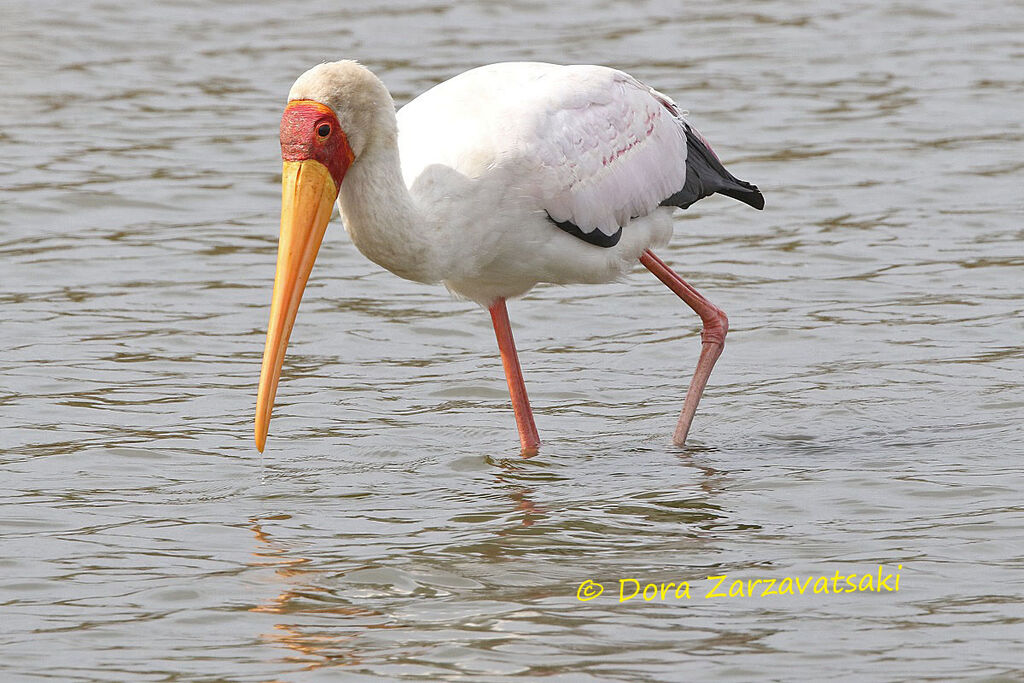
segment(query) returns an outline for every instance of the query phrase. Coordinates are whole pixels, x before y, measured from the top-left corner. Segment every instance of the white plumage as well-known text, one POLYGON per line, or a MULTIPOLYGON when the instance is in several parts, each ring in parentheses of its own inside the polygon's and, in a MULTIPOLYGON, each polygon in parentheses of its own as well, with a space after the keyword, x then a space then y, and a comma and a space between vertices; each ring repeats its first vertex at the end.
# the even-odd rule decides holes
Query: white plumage
MULTIPOLYGON (((487 306, 497 298, 519 296, 538 283, 610 282, 630 270, 644 249, 664 245, 671 235, 671 208, 658 205, 684 184, 687 150, 681 115, 671 100, 621 71, 599 66, 565 66, 537 63, 503 63, 473 69, 438 85, 406 104, 397 114, 397 155, 376 150, 356 157, 338 198, 344 222, 356 246, 372 260, 404 277, 425 282, 443 281, 452 292, 487 306), (620 242, 610 249, 593 246, 556 228, 550 219, 574 223, 586 234, 596 229, 609 236, 624 226, 620 242), (381 245, 380 231, 409 248, 381 245)), ((316 66, 296 82, 289 99, 310 98, 305 81, 363 81, 369 72, 352 61, 316 66)), ((331 100, 345 130, 346 88, 339 88, 331 100)))
POLYGON ((487 183, 492 174, 502 175, 556 221, 571 221, 587 232, 596 228, 610 236, 635 217, 647 215, 682 185, 685 177, 686 140, 673 102, 623 72, 600 66, 563 66, 534 63, 504 63, 470 70, 427 91, 398 111, 399 141, 405 180, 412 187, 417 176, 432 163, 444 163, 476 181, 487 183))

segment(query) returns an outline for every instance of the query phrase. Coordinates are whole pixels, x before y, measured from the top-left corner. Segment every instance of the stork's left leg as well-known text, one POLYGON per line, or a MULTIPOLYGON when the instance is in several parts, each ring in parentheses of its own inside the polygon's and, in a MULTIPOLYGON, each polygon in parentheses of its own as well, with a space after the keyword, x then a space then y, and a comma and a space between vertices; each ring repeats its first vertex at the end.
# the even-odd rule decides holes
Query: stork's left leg
POLYGON ((505 372, 521 442, 523 455, 528 457, 537 453, 540 442, 539 437, 530 406, 512 333, 504 298, 499 298, 489 308, 505 372))
POLYGON ((645 250, 638 260, 701 317, 703 327, 701 336, 702 347, 697 366, 687 392, 682 410, 673 437, 673 442, 679 446, 683 446, 698 404, 715 363, 722 352, 728 328, 728 320, 724 312, 709 301, 685 281, 650 250, 645 250))

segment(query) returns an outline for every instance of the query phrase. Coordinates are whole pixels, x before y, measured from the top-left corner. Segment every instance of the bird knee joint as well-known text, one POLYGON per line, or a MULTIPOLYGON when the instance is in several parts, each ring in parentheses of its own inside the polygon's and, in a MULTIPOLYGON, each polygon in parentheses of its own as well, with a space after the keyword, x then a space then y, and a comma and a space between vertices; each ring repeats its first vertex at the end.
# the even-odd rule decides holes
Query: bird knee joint
POLYGON ((715 308, 714 313, 703 320, 703 327, 701 335, 702 343, 709 343, 713 344, 724 345, 725 340, 729 327, 728 319, 725 313, 721 309, 715 308))

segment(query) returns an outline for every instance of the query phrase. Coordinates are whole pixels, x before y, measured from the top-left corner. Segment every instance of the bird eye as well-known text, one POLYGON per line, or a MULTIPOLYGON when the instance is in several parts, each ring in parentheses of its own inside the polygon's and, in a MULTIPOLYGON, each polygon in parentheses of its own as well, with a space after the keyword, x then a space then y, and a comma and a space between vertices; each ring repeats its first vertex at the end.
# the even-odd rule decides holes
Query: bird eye
POLYGON ((321 124, 317 129, 317 134, 321 137, 327 137, 331 131, 331 127, 327 124, 321 124))

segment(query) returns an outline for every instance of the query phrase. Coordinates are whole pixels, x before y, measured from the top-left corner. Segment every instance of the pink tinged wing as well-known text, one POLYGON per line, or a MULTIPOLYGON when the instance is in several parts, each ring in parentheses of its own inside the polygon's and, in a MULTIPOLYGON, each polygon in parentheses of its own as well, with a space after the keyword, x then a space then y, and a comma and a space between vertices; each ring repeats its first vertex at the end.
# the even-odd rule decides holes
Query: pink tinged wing
POLYGON ((565 80, 573 84, 567 96, 564 88, 539 114, 533 140, 533 147, 543 182, 541 204, 554 221, 573 223, 586 234, 598 229, 606 235, 612 235, 633 218, 646 215, 683 186, 686 176, 687 142, 678 111, 670 100, 622 72, 591 67, 569 67, 565 80))

